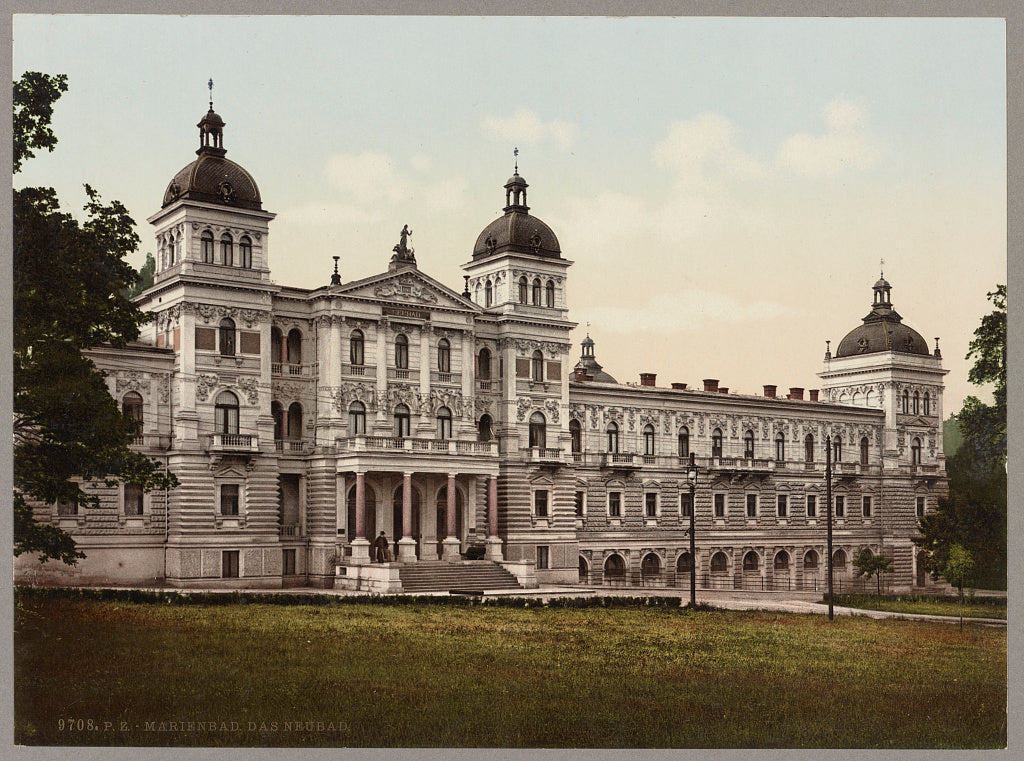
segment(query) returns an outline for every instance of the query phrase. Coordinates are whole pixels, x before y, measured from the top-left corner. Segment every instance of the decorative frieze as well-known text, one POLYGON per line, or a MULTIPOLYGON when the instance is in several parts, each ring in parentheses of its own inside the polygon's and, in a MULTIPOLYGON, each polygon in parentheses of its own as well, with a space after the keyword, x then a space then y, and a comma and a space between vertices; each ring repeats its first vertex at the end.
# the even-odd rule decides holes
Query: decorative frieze
POLYGON ((144 391, 148 392, 151 386, 150 381, 143 373, 136 371, 118 371, 115 377, 116 379, 115 385, 117 394, 123 391, 132 391, 139 392, 144 391))

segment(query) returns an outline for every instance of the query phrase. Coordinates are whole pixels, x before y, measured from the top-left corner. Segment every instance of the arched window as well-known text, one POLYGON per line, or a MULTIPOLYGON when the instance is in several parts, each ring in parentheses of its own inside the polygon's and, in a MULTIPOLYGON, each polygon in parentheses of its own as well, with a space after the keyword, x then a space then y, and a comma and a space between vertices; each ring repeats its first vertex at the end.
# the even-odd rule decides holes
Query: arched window
POLYGON ((493 436, 492 429, 492 419, 488 414, 484 414, 480 419, 478 425, 478 440, 482 442, 487 442, 491 440, 493 436))
POLYGON ((544 379, 544 365, 543 356, 541 352, 538 350, 533 352, 531 360, 531 377, 534 382, 542 382, 544 379))
POLYGON ((252 240, 247 236, 242 236, 239 241, 240 257, 240 266, 244 268, 252 268, 252 240))
POLYGON ((395 353, 394 359, 396 369, 408 369, 409 365, 409 349, 407 337, 403 334, 399 334, 396 338, 394 347, 395 353))
POLYGON ((137 422, 140 430, 143 423, 144 411, 144 401, 141 395, 133 391, 128 391, 122 399, 122 415, 137 422))
POLYGON ((607 451, 610 453, 618 453, 619 449, 619 432, 618 425, 613 421, 608 424, 606 431, 607 433, 607 451))
POLYGON ((279 441, 284 438, 283 434, 284 432, 283 421, 284 417, 282 404, 274 400, 271 405, 271 409, 274 426, 274 437, 275 441, 279 441))
POLYGON ((492 305, 493 297, 493 290, 491 281, 487 280, 485 284, 484 295, 484 303, 485 307, 489 307, 492 305))
POLYGON ((642 577, 648 577, 659 576, 661 573, 661 561, 658 555, 652 552, 645 555, 641 563, 641 571, 642 577))
POLYGON ((541 412, 536 412, 531 415, 529 423, 529 446, 532 448, 546 448, 546 421, 544 416, 541 412))
POLYGON ((909 391, 905 389, 902 395, 902 412, 906 414, 909 412, 909 391))
POLYGON ((786 571, 788 572, 790 564, 790 555, 784 550, 775 554, 773 562, 775 571, 786 571))
POLYGON ((223 391, 215 398, 215 429, 218 434, 239 434, 239 404, 236 395, 229 391, 223 391))
POLYGON ((221 237, 221 264, 230 266, 233 265, 233 241, 232 236, 228 233, 224 233, 221 237))
POLYGON ((678 457, 688 457, 690 448, 689 443, 689 433, 688 428, 684 426, 680 430, 678 436, 678 457))
POLYGON ((289 331, 287 339, 287 354, 288 352, 287 362, 292 365, 300 365, 302 361, 302 333, 297 329, 293 329, 289 331))
POLYGON ((528 279, 523 275, 518 282, 518 297, 519 303, 526 304, 528 303, 528 279))
POLYGON ((757 571, 759 568, 759 558, 757 553, 753 551, 749 551, 744 555, 743 562, 743 571, 757 571))
POLYGON ((728 565, 728 561, 727 557, 723 552, 719 551, 712 556, 710 563, 710 570, 713 572, 723 572, 727 571, 728 565))
POLYGON ((270 348, 271 352, 271 359, 272 363, 279 364, 282 362, 282 335, 281 330, 274 325, 271 330, 271 344, 270 348))
POLYGON ((220 353, 223 356, 235 356, 235 324, 233 320, 229 318, 223 318, 219 325, 220 353))
POLYGON ((532 303, 537 306, 541 305, 541 281, 538 279, 534 279, 532 286, 532 303))
POLYGON ((676 565, 677 573, 684 574, 689 574, 693 567, 692 557, 689 552, 684 552, 678 557, 676 565))
POLYGON ((785 438, 782 432, 778 432, 775 438, 775 460, 782 463, 785 459, 785 438))
POLYGON ((350 364, 361 367, 364 363, 364 336, 361 330, 355 329, 350 335, 350 364))
POLYGON ((555 285, 553 281, 549 280, 546 285, 545 298, 546 307, 553 308, 555 304, 555 285))
POLYGON ((833 460, 836 464, 842 462, 842 441, 841 437, 836 436, 833 440, 833 460))
POLYGON ((410 412, 409 407, 404 404, 400 404, 396 406, 394 413, 394 430, 395 436, 399 438, 410 436, 410 412))
POLYGON ((833 559, 832 564, 834 570, 845 571, 847 563, 847 556, 844 550, 840 549, 836 549, 833 553, 833 559))
POLYGON ((808 550, 804 557, 803 565, 805 570, 817 570, 819 561, 818 554, 814 549, 808 550))
POLYGON ((209 264, 214 264, 214 240, 212 231, 206 229, 201 235, 202 262, 209 264))
POLYGON ((437 359, 438 371, 444 373, 451 373, 451 353, 450 344, 447 339, 441 339, 438 344, 437 349, 437 359))
POLYGON ((446 407, 441 407, 437 413, 437 439, 446 440, 452 438, 452 412, 446 407))
POLYGON ((294 402, 289 406, 288 413, 288 438, 291 440, 301 440, 303 437, 303 410, 301 406, 298 402, 294 402))
POLYGON ((354 401, 349 408, 349 431, 350 435, 365 435, 366 431, 366 419, 365 406, 362 402, 354 401))
POLYGON ((175 264, 175 242, 173 238, 168 240, 168 248, 167 246, 168 256, 168 262, 171 267, 175 264))
POLYGON ((920 414, 920 393, 916 390, 913 395, 913 414, 920 414))
POLYGON ((814 463, 814 439, 813 435, 809 434, 805 437, 804 446, 805 444, 805 462, 810 463, 814 463))
POLYGON ((923 400, 923 415, 927 416, 931 414, 930 409, 931 405, 930 402, 931 400, 929 392, 925 392, 923 400))
POLYGON ((613 554, 608 557, 604 564, 604 577, 621 578, 625 576, 625 565, 623 559, 617 554, 613 554))
POLYGON ((719 458, 722 457, 722 433, 721 429, 717 428, 712 433, 712 445, 711 456, 719 458))
POLYGON ((655 433, 653 425, 647 424, 643 431, 644 455, 650 456, 655 454, 655 433))
POLYGON ((490 380, 491 376, 491 354, 488 348, 482 347, 478 355, 477 373, 479 380, 490 380))
POLYGON ((744 457, 747 459, 753 459, 754 455, 754 435, 752 430, 747 430, 744 436, 744 457))
POLYGON ((570 420, 569 426, 571 441, 571 451, 574 453, 578 453, 582 452, 582 426, 578 420, 572 419, 574 420, 570 420))
POLYGON ((869 441, 867 437, 863 437, 860 441, 860 464, 867 465, 869 457, 869 441))
POLYGON ((922 447, 920 438, 915 437, 912 441, 911 448, 911 460, 913 465, 921 465, 921 451, 922 447))

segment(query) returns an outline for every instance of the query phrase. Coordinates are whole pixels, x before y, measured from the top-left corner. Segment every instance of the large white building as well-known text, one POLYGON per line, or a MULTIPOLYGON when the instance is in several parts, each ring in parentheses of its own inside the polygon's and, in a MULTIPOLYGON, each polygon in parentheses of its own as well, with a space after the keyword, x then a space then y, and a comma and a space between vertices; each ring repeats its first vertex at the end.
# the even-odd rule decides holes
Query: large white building
POLYGON ((87 484, 103 496, 99 509, 38 505, 36 516, 69 532, 88 557, 73 568, 22 556, 15 565, 20 582, 166 585, 182 587, 338 587, 391 591, 501 584, 501 567, 507 583, 689 586, 689 512, 695 510, 697 586, 753 589, 824 588, 827 562, 824 441, 830 436, 834 458, 834 567, 849 585, 852 559, 865 548, 894 558, 893 588, 930 584, 911 544, 919 516, 933 509, 946 487, 942 442, 942 358, 892 308, 888 281, 875 283, 870 313, 825 358, 821 390, 790 389, 784 398, 765 385, 763 397, 730 393, 709 378, 702 389, 657 386, 653 375, 642 375, 639 384, 618 382, 602 370, 588 335, 578 362, 569 340, 568 261, 553 230, 528 211, 526 181, 516 172, 505 185, 505 214, 486 226, 467 255, 464 293, 458 293, 421 271, 403 229, 386 273, 344 284, 336 272, 324 286, 311 290, 277 285, 270 279, 270 214, 250 173, 224 156, 222 119, 211 108, 199 123, 199 155, 168 183, 160 210, 151 217, 159 253, 154 285, 137 300, 153 317, 136 344, 91 353, 123 410, 143 421, 137 446, 177 475, 181 486, 165 494, 87 484), (389 562, 371 562, 381 530, 389 541, 389 562), (691 453, 698 472, 696 483, 686 477, 691 453))

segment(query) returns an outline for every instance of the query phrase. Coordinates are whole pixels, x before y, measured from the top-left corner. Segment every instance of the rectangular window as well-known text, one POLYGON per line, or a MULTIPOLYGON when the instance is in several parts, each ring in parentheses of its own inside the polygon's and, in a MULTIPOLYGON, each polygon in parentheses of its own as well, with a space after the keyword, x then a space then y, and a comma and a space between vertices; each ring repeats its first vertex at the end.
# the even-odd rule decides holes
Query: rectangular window
POLYGON ((535 515, 538 517, 548 517, 548 490, 536 490, 534 493, 534 505, 535 515))
POLYGON ((239 484, 221 484, 220 489, 220 505, 221 515, 226 516, 237 516, 239 513, 239 484))
POLYGON ((123 511, 125 516, 139 516, 143 515, 144 498, 142 487, 132 484, 125 484, 123 492, 123 511))
POLYGON ((781 494, 777 496, 777 516, 781 518, 783 517, 787 517, 788 511, 788 495, 781 494))
POLYGON ((287 576, 296 574, 296 549, 283 549, 282 568, 282 574, 287 576))
POLYGON ((58 516, 78 516, 78 506, 76 502, 58 502, 56 505, 58 516))
POLYGON ((725 494, 714 494, 714 518, 721 518, 725 517, 725 494))
POLYGON ((583 517, 585 513, 585 492, 580 490, 575 492, 575 513, 576 517, 583 517))
POLYGON ((536 568, 540 570, 549 568, 549 546, 536 546, 536 568))
POLYGON ((647 518, 653 518, 657 517, 657 494, 653 492, 647 492, 645 495, 645 514, 647 518))
POLYGON ((862 513, 863 517, 871 517, 872 511, 872 498, 869 496, 862 496, 862 513))
POLYGON ((682 492, 680 495, 680 509, 682 517, 690 517, 693 513, 693 495, 689 492, 682 492))
POLYGON ((925 514, 925 502, 926 498, 919 496, 916 500, 916 509, 918 517, 923 517, 925 514))
POLYGON ((816 503, 816 495, 807 495, 806 499, 807 501, 807 517, 816 517, 817 504, 816 503))
POLYGON ((235 578, 239 577, 239 551, 222 551, 222 577, 227 578, 235 578))
POLYGON ((609 492, 608 497, 608 513, 610 517, 621 517, 621 492, 609 492))
POLYGON ((755 494, 746 494, 746 514, 748 518, 757 518, 757 508, 758 496, 755 494))
POLYGON ((216 329, 200 327, 195 328, 195 350, 216 351, 216 341, 217 333, 216 329))
POLYGON ((844 517, 845 513, 845 496, 835 496, 835 511, 834 513, 836 517, 844 517))

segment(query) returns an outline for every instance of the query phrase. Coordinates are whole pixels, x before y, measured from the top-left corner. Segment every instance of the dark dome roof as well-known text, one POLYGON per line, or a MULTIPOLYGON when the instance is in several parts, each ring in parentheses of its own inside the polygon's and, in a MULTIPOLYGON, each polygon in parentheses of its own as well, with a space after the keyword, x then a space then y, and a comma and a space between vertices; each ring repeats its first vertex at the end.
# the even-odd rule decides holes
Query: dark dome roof
POLYGON ((210 154, 204 154, 178 172, 168 185, 163 198, 162 208, 180 199, 198 200, 237 208, 261 210, 261 197, 255 181, 246 170, 234 162, 223 157, 210 154))
POLYGON ((526 205, 526 180, 516 172, 505 184, 506 196, 505 214, 487 225, 477 238, 473 251, 473 258, 478 259, 509 252, 561 258, 561 251, 557 237, 546 223, 528 213, 530 208, 526 205))
POLYGON ((902 318, 892 307, 890 300, 890 284, 882 278, 874 284, 874 301, 871 312, 863 319, 863 324, 850 331, 840 342, 835 355, 836 358, 889 351, 930 356, 931 352, 924 338, 914 329, 902 323, 902 318))
POLYGON ((574 369, 583 369, 587 377, 585 380, 604 383, 618 383, 615 378, 603 370, 601 365, 597 362, 594 350, 595 343, 588 333, 585 339, 581 342, 582 350, 582 354, 574 369))

